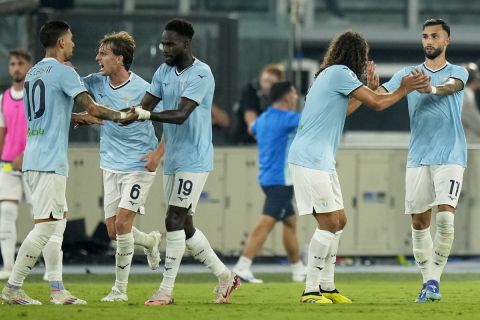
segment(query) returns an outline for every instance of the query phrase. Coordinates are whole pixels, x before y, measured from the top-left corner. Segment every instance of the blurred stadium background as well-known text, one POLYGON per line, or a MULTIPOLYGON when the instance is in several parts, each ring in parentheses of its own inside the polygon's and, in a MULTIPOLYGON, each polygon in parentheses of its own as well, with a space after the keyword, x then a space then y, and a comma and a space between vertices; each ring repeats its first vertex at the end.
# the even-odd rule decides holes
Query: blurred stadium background
MULTIPOLYGON (((7 67, 9 49, 20 47, 32 51, 37 62, 44 55, 37 38, 39 27, 48 19, 59 18, 71 23, 76 45, 73 61, 82 76, 97 71, 99 65, 94 61, 98 38, 112 31, 126 30, 132 33, 138 44, 132 70, 149 81, 162 60, 158 45, 164 24, 172 17, 181 16, 190 19, 195 25, 194 54, 211 66, 216 79, 215 103, 225 110, 235 124, 234 106, 243 85, 257 76, 263 65, 274 62, 284 63, 288 75, 305 94, 328 44, 335 34, 350 28, 365 35, 371 45, 371 57, 376 61, 381 78, 385 80, 401 67, 422 62, 421 24, 426 18, 441 17, 451 24, 453 41, 446 54, 450 62, 458 64, 480 59, 480 38, 477 31, 480 26, 480 1, 420 0, 337 0, 345 16, 340 18, 329 13, 324 0, 291 1, 287 0, 44 0, 0 0, 0 89, 11 85, 7 67)), ((350 219, 342 239, 339 255, 352 258, 343 261, 398 264, 397 257, 411 254, 410 218, 404 215, 404 178, 409 130, 409 122, 405 101, 386 111, 378 113, 363 108, 347 119, 344 139, 338 159, 338 167, 346 209, 350 219)), ((257 183, 257 152, 255 146, 238 146, 231 142, 231 130, 215 130, 215 170, 209 177, 198 208, 197 223, 212 243, 212 247, 226 259, 232 259, 240 254, 249 231, 255 224, 263 206, 263 194, 257 183)), ((64 247, 66 263, 98 263, 113 260, 113 251, 109 249, 107 235, 102 226, 102 179, 98 164, 98 128, 71 130, 70 159, 71 168, 67 192, 70 221, 66 231, 64 247)), ((469 167, 466 172, 456 223, 457 230, 452 256, 475 261, 480 252, 477 230, 480 226, 479 178, 480 152, 477 146, 469 145, 469 167)), ((149 196, 146 215, 137 220, 137 225, 146 231, 163 228, 165 206, 161 184, 162 175, 158 174, 149 196)), ((259 261, 286 261, 280 229, 274 230, 260 254, 259 261)), ((304 217, 299 221, 298 232, 302 245, 307 245, 315 226, 312 218, 304 217)), ((22 205, 18 223, 20 241, 32 226, 28 205, 22 205)), ((155 128, 161 135, 161 125, 155 128)))

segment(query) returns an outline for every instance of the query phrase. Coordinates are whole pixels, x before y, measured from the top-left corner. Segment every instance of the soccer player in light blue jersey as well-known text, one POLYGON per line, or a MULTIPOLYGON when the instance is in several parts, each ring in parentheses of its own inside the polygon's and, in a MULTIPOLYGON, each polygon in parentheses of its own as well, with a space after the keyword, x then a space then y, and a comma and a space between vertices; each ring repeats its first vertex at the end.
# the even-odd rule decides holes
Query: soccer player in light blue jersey
POLYGON ((449 256, 454 237, 454 214, 461 191, 464 170, 467 163, 467 146, 461 116, 465 85, 469 76, 466 68, 451 64, 446 59, 446 50, 450 42, 450 26, 441 19, 429 19, 423 24, 422 41, 426 61, 419 65, 405 68, 394 75, 391 80, 379 87, 384 91, 394 91, 399 85, 400 79, 414 69, 419 69, 431 78, 431 82, 425 89, 412 92, 407 96, 410 119, 411 135, 407 162, 406 181, 405 214, 411 215, 412 223, 412 243, 415 260, 421 271, 423 279, 423 286, 415 302, 439 301, 441 297, 439 286, 441 274, 449 256), (433 207, 437 207, 436 222, 436 233, 433 241, 430 233, 431 213, 433 207))
MULTIPOLYGON (((100 301, 105 302, 128 301, 127 290, 128 279, 134 250, 134 244, 142 246, 147 255, 148 263, 152 269, 157 269, 160 261, 159 247, 161 236, 158 231, 154 231, 149 234, 144 233, 133 226, 136 214, 144 214, 144 205, 151 186, 155 177, 155 171, 149 172, 141 159, 144 154, 155 149, 158 143, 151 120, 124 125, 113 122, 106 122, 101 126, 100 145, 100 166, 103 171, 104 199, 105 219, 109 237, 117 242, 116 259, 116 281, 110 293, 100 301)), ((133 61, 136 44, 133 38, 128 32, 122 32, 107 34, 100 40, 96 59, 100 67, 100 72, 89 75, 83 79, 86 88, 97 102, 109 105, 114 109, 120 110, 139 103, 151 85, 129 69, 133 61)))
POLYGON ((229 270, 220 260, 214 252, 204 234, 193 225, 193 215, 209 172, 213 170, 213 153, 211 119, 211 110, 215 83, 210 67, 193 56, 191 46, 194 29, 190 22, 180 19, 175 19, 168 22, 162 35, 161 44, 165 61, 154 74, 150 89, 144 97, 140 107, 135 108, 140 120, 147 119, 163 122, 163 138, 165 142, 164 173, 164 190, 168 206, 165 222, 167 232, 165 264, 165 269, 160 288, 145 304, 151 306, 164 305, 173 303, 173 292, 174 282, 185 250, 187 247, 192 256, 206 266, 217 276, 219 283, 216 289, 216 303, 226 303, 230 300, 232 292, 240 285, 239 277, 229 270), (150 112, 161 99, 164 112, 150 112))
MULTIPOLYGON (((309 90, 296 135, 290 148, 288 160, 290 165, 298 211, 299 215, 313 215, 319 225, 309 244, 306 284, 304 292, 300 300, 303 303, 329 304, 334 303, 351 303, 350 299, 340 294, 334 285, 334 274, 335 260, 340 237, 347 221, 340 186, 335 167, 335 156, 340 142, 346 115, 352 112, 363 102, 375 110, 382 110, 392 105, 408 93, 417 88, 425 88, 428 84, 428 77, 416 71, 402 79, 398 89, 388 94, 378 94, 358 80, 367 70, 368 45, 365 39, 356 32, 348 31, 337 36, 331 43, 313 83, 309 90)), ((373 76, 373 66, 367 74, 367 83, 374 90, 377 86, 378 78, 373 76)))
MULTIPOLYGON (((71 119, 81 124, 99 123, 99 119, 126 120, 133 119, 133 114, 115 111, 93 101, 75 70, 63 64, 72 57, 74 44, 69 25, 61 21, 51 21, 41 27, 39 38, 46 51, 45 58, 32 67, 27 74, 24 85, 25 97, 25 111, 28 123, 27 141, 22 168, 27 186, 32 197, 32 208, 35 225, 21 245, 10 277, 2 291, 1 298, 4 303, 25 305, 40 304, 40 301, 30 298, 22 289, 23 283, 35 264, 42 250, 50 239, 61 245, 66 224, 67 207, 65 197, 66 182, 68 173, 68 161, 67 157, 68 135, 71 119), (86 114, 72 114, 74 100, 89 112, 86 114)), ((85 304, 85 301, 77 298, 64 288, 62 276, 61 250, 57 249, 59 259, 58 270, 52 271, 49 277, 51 291, 50 304, 85 304)))
POLYGON ((259 157, 259 172, 258 179, 262 189, 266 196, 262 214, 257 224, 249 235, 243 253, 239 258, 233 270, 243 281, 251 283, 264 283, 261 279, 255 278, 251 270, 251 264, 277 222, 281 222, 283 226, 283 242, 292 270, 292 280, 298 282, 305 282, 306 269, 300 258, 300 252, 296 229, 297 219, 292 205, 293 195, 293 188, 291 178, 287 164, 288 151, 300 119, 300 113, 294 111, 298 103, 298 92, 292 83, 288 81, 281 81, 272 85, 269 96, 270 104, 267 108, 252 124, 251 130, 257 141, 259 157))

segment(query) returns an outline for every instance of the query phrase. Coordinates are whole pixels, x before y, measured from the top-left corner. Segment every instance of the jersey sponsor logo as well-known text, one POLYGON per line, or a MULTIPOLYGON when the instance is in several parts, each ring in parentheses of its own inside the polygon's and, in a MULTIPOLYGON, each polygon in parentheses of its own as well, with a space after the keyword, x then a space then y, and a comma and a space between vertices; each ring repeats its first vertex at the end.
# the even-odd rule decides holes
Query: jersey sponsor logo
POLYGON ((41 128, 32 130, 29 128, 28 127, 27 136, 28 137, 30 137, 42 135, 45 133, 45 128, 41 128))

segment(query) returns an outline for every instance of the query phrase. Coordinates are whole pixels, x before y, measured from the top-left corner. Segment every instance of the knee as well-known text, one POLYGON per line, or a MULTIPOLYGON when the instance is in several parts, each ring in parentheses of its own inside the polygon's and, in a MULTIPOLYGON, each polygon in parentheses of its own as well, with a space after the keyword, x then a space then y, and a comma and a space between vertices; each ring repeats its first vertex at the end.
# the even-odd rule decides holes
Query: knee
POLYGON ((174 231, 183 230, 185 227, 185 221, 188 211, 188 209, 182 208, 174 208, 170 207, 167 212, 167 214, 165 220, 165 225, 167 232, 170 231, 174 231))
POLYGON ((116 231, 115 224, 107 224, 107 233, 110 240, 116 240, 116 236, 117 232, 116 231))
POLYGON ((419 220, 413 220, 412 223, 412 228, 416 230, 423 230, 428 228, 429 227, 429 223, 425 221, 419 220))
POLYGON ((449 212, 438 212, 436 218, 436 224, 437 230, 441 235, 446 236, 452 236, 453 238, 454 230, 454 214, 449 212))
POLYGON ((118 216, 115 222, 115 228, 116 234, 125 234, 130 232, 131 230, 131 226, 128 220, 119 219, 118 216))
POLYGON ((188 216, 186 220, 184 225, 184 229, 186 237, 186 239, 187 239, 191 238, 194 234, 196 230, 193 224, 193 219, 192 221, 191 216, 188 216))
POLYGON ((344 229, 347 223, 347 218, 345 217, 346 218, 339 219, 338 229, 337 230, 339 231, 344 229))

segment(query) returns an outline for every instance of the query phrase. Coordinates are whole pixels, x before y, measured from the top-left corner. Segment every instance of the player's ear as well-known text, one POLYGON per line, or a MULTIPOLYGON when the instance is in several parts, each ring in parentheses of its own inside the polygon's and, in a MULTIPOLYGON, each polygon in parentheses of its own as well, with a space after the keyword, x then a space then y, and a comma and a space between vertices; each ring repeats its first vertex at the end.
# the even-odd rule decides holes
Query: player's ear
POLYGON ((62 37, 60 37, 57 41, 58 46, 63 49, 65 44, 64 38, 62 37))

